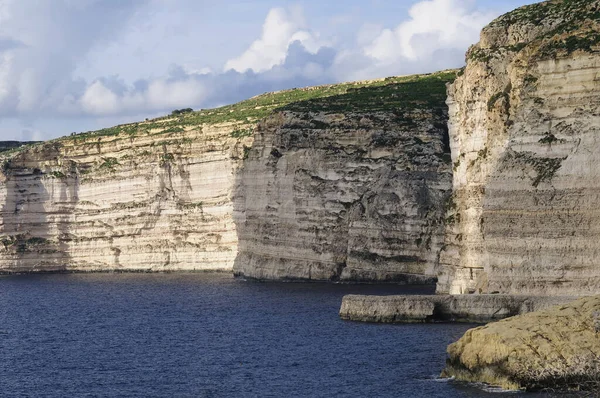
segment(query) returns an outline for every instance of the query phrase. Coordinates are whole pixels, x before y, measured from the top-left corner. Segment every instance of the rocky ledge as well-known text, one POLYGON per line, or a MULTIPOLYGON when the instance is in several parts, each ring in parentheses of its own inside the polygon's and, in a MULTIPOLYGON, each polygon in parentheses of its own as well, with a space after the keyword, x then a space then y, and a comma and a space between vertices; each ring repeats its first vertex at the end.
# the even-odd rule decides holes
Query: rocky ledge
POLYGON ((340 318, 347 320, 369 322, 396 323, 427 322, 488 322, 544 309, 571 301, 573 297, 516 296, 508 295, 413 295, 377 296, 347 295, 343 299, 340 311, 340 318))
POLYGON ((448 347, 448 360, 442 376, 470 382, 482 382, 503 387, 507 389, 524 389, 530 391, 549 389, 555 390, 579 390, 598 391, 600 385, 600 296, 580 298, 576 301, 537 312, 514 317, 467 331, 461 339, 448 347))

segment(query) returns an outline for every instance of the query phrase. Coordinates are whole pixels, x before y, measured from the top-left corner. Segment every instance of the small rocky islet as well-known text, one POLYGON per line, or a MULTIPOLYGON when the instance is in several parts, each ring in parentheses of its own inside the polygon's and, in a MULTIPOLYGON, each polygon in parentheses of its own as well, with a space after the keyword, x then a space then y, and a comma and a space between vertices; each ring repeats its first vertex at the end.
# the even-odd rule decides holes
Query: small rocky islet
MULTIPOLYGON (((504 315, 524 314, 468 331, 458 342, 449 346, 445 376, 521 389, 597 389, 599 376, 600 268, 596 260, 599 248, 600 146, 600 0, 551 0, 520 8, 493 21, 482 32, 480 42, 468 50, 464 69, 269 93, 214 110, 178 110, 168 116, 38 143, 0 143, 0 273, 139 271, 147 272, 221 270, 248 278, 271 280, 419 283, 437 283, 437 294, 466 295, 482 302, 495 295, 514 296, 521 304, 504 311, 504 315), (519 296, 554 298, 592 296, 553 307, 522 304, 519 296)), ((407 310, 425 318, 439 309, 435 303, 398 300, 407 310)), ((368 312, 368 305, 399 311, 390 299, 352 299, 368 312)), ((378 313, 371 320, 390 321, 378 313)))

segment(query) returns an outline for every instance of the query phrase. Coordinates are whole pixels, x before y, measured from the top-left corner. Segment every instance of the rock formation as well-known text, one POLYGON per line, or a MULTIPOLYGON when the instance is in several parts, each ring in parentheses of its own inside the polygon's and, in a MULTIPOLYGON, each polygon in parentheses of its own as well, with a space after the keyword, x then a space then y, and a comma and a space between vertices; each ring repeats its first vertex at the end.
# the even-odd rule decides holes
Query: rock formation
POLYGON ((237 275, 262 279, 338 280, 351 281, 394 281, 410 283, 435 282, 439 252, 443 241, 445 205, 450 192, 451 174, 446 132, 445 84, 455 76, 452 72, 402 79, 382 85, 355 90, 344 95, 291 105, 257 125, 254 144, 239 175, 235 193, 236 222, 239 236, 239 251, 234 270, 237 275))
POLYGON ((381 296, 347 295, 343 297, 339 314, 342 319, 355 321, 389 323, 438 322, 455 322, 484 323, 518 315, 546 309, 554 305, 563 304, 573 301, 574 297, 550 296, 501 295, 401 295, 381 296))
POLYGON ((148 271, 230 269, 236 254, 237 240, 231 215, 232 207, 229 197, 236 169, 242 156, 243 141, 230 135, 239 124, 205 125, 191 125, 185 120, 168 118, 161 120, 117 127, 99 132, 81 134, 27 147, 3 156, 0 178, 0 272, 143 270, 148 271))
POLYGON ((453 196, 445 249, 442 254, 438 293, 486 293, 564 295, 581 295, 600 292, 600 268, 598 264, 600 214, 598 209, 600 191, 599 142, 600 129, 600 2, 596 0, 554 0, 520 8, 497 19, 483 30, 480 42, 468 50, 466 67, 449 90, 450 131, 453 165, 453 196))
POLYGON ((349 257, 345 279, 431 281, 443 237, 444 200, 451 188, 450 165, 446 135, 445 84, 454 78, 454 71, 427 76, 394 78, 292 90, 262 95, 227 107, 196 112, 180 110, 167 117, 85 133, 21 147, 11 144, 0 155, 0 272, 232 270, 238 247, 238 236, 234 218, 233 190, 237 183, 235 202, 243 250, 237 263, 237 273, 264 278, 297 278, 328 280, 338 276, 349 257), (302 258, 306 261, 288 265, 290 258, 302 258), (246 160, 242 179, 237 172, 246 160))
POLYGON ((448 347, 449 358, 442 376, 455 377, 460 380, 484 382, 510 389, 519 389, 536 390, 549 388, 554 389, 585 389, 597 392, 600 387, 600 296, 581 298, 574 302, 542 311, 518 316, 470 330, 457 342, 448 347))

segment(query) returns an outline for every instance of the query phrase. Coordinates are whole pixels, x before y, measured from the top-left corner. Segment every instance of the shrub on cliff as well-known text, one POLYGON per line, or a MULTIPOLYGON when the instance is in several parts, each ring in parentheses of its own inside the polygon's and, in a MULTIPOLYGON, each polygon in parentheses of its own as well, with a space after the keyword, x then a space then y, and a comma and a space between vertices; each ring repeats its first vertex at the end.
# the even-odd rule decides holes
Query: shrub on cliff
POLYGON ((172 111, 171 114, 171 115, 175 115, 174 116, 193 112, 193 109, 191 108, 186 108, 182 109, 177 109, 172 111))

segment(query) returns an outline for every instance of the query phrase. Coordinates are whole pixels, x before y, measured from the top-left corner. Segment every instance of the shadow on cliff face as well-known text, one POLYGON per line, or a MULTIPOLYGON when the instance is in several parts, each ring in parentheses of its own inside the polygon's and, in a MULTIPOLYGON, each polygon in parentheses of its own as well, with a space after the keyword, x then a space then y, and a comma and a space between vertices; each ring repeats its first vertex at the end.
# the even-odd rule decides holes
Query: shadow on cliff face
POLYGON ((450 192, 452 175, 447 121, 446 80, 428 78, 423 81, 408 82, 352 89, 346 94, 291 103, 277 110, 256 127, 253 145, 235 178, 234 199, 234 218, 238 235, 239 248, 234 267, 234 274, 261 279, 302 279, 364 281, 400 281, 399 274, 414 275, 417 283, 425 271, 428 283, 434 282, 439 252, 443 243, 445 203, 450 192))
POLYGON ((35 157, 45 160, 58 158, 59 148, 55 146, 45 146, 39 153, 23 153, 15 155, 11 160, 4 163, 2 171, 6 179, 4 183, 7 195, 0 211, 2 222, 0 254, 0 272, 47 272, 65 271, 70 263, 68 240, 69 212, 63 208, 63 203, 68 203, 70 198, 76 197, 77 185, 70 182, 64 173, 55 171, 47 174, 40 169, 25 162, 26 157, 35 157))

